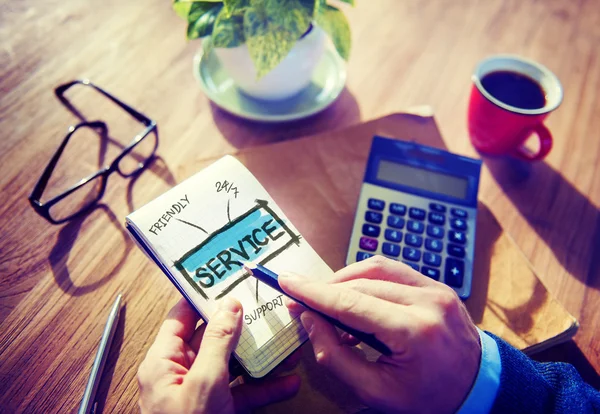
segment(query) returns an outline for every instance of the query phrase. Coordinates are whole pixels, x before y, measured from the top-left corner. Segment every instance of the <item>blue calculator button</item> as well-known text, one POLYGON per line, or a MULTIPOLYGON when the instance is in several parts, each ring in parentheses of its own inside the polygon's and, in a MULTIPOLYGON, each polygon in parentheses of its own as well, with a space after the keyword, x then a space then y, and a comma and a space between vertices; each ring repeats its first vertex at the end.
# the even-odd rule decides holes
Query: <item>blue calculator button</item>
POLYGON ((445 233, 444 229, 441 227, 433 225, 428 225, 427 228, 427 235, 432 237, 439 238, 443 238, 445 233))
POLYGON ((401 204, 395 203, 391 203, 389 209, 390 213, 397 215, 404 216, 406 213, 406 206, 401 204))
POLYGON ((430 203, 429 206, 430 210, 440 213, 442 213, 446 212, 446 208, 444 205, 437 203, 430 203))
POLYGON ((440 273, 441 272, 437 269, 432 268, 424 266, 421 269, 421 273, 435 280, 439 280, 440 273))
POLYGON ((451 242, 459 244, 465 244, 466 242, 466 234, 462 232, 458 231, 449 230, 448 234, 448 238, 451 242))
POLYGON ((464 247, 456 245, 450 244, 448 244, 447 249, 447 253, 452 256, 463 258, 465 257, 465 251, 464 247))
POLYGON ((391 215, 389 215, 387 219, 387 224, 388 226, 394 228, 401 229, 403 228, 405 223, 405 219, 397 216, 391 215))
POLYGON ((377 237, 379 236, 380 232, 380 227, 375 225, 367 224, 363 224, 362 230, 362 234, 366 236, 377 237))
POLYGON ((409 247, 404 247, 402 254, 403 259, 417 262, 419 261, 421 257, 421 253, 419 250, 409 247))
POLYGON ((371 198, 368 201, 368 208, 371 209, 379 211, 383 211, 385 206, 385 202, 382 200, 371 198))
POLYGON ((466 210, 456 208, 452 208, 451 210, 451 214, 456 217, 466 219, 468 216, 468 214, 466 210))
POLYGON ((425 210, 419 208, 411 207, 409 210, 409 216, 414 219, 419 220, 424 220, 426 215, 426 214, 425 210))
POLYGON ((423 262, 428 265, 436 267, 439 267, 441 264, 441 256, 430 252, 424 252, 423 255, 423 262))
POLYGON ((432 212, 430 212, 428 216, 429 222, 434 223, 432 224, 444 225, 445 223, 445 215, 440 213, 432 212))
POLYGON ((365 214, 365 221, 372 223, 379 224, 382 222, 383 215, 380 213, 375 212, 371 211, 367 211, 365 214))
POLYGON ((409 220, 407 225, 407 229, 412 232, 418 233, 420 234, 424 232, 424 223, 420 222, 409 220))
POLYGON ((378 240, 367 237, 361 237, 359 243, 360 249, 364 250, 371 251, 371 252, 377 250, 378 244, 378 240))
POLYGON ((383 254, 390 256, 397 257, 400 255, 400 246, 396 244, 385 242, 384 242, 382 246, 382 250, 383 254))
POLYGON ((356 257, 356 261, 359 262, 363 260, 365 260, 373 256, 373 254, 364 252, 358 251, 356 257))
POLYGON ((420 236, 414 234, 408 233, 407 233, 405 237, 405 244, 409 246, 416 247, 421 247, 421 246, 423 242, 423 238, 420 236))
POLYGON ((459 288, 463 286, 464 272, 464 262, 461 260, 451 258, 447 258, 445 265, 445 274, 444 272, 445 283, 450 286, 459 288))
POLYGON ((389 241, 396 242, 401 242, 402 240, 402 234, 404 233, 391 229, 386 229, 385 232, 385 239, 389 241))
POLYGON ((463 231, 467 229, 467 227, 466 220, 458 218, 454 218, 450 220, 450 224, 453 229, 457 230, 461 230, 463 231))
POLYGON ((443 248, 443 242, 439 240, 431 239, 429 239, 429 238, 425 240, 425 248, 428 250, 435 252, 441 252, 443 248))
POLYGON ((415 263, 410 262, 406 261, 404 261, 402 262, 409 266, 413 268, 414 270, 419 271, 419 266, 415 263))

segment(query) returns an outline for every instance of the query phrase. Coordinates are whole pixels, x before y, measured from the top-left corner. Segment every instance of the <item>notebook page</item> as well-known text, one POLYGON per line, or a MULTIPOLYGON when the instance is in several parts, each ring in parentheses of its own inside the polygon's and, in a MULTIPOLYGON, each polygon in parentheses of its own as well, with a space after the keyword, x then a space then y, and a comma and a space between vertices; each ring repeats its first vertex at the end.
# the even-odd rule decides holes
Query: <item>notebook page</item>
POLYGON ((283 295, 244 272, 242 264, 249 261, 265 265, 276 273, 293 272, 313 277, 326 278, 332 274, 331 270, 303 238, 251 173, 234 157, 226 156, 128 216, 127 222, 169 272, 172 279, 192 302, 205 319, 209 319, 221 299, 228 296, 238 299, 244 307, 244 320, 242 334, 235 353, 242 365, 255 377, 263 376, 307 339, 298 319, 293 319, 283 303, 283 295))

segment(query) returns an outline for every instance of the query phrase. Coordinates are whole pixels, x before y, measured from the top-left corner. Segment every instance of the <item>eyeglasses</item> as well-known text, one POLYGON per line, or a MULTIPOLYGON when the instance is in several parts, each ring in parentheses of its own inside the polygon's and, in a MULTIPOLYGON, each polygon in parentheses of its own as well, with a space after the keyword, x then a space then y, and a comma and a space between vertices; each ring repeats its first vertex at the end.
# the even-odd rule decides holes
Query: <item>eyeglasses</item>
POLYGON ((125 178, 131 177, 139 173, 146 168, 154 156, 158 145, 158 130, 156 122, 87 80, 77 80, 58 86, 54 91, 59 100, 72 108, 69 101, 63 94, 74 85, 82 85, 89 87, 103 95, 145 126, 120 153, 109 166, 104 167, 91 175, 82 179, 65 191, 44 202, 40 200, 55 168, 69 141, 75 134, 83 131, 92 132, 100 136, 103 140, 108 139, 108 126, 102 121, 81 122, 68 128, 67 134, 42 174, 29 197, 30 203, 36 212, 53 224, 60 224, 76 218, 89 212, 102 197, 106 188, 108 177, 115 171, 125 178))

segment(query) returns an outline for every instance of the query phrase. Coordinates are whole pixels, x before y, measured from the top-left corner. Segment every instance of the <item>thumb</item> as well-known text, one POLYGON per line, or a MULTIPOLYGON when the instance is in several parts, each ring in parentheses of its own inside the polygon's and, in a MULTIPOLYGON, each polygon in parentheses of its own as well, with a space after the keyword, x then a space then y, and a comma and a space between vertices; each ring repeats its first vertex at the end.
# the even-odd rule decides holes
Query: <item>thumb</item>
POLYGON ((228 364, 230 356, 237 345, 242 329, 242 306, 240 302, 230 297, 226 297, 221 302, 218 309, 214 314, 208 323, 203 336, 198 354, 190 370, 190 375, 195 376, 224 378, 228 379, 228 364))

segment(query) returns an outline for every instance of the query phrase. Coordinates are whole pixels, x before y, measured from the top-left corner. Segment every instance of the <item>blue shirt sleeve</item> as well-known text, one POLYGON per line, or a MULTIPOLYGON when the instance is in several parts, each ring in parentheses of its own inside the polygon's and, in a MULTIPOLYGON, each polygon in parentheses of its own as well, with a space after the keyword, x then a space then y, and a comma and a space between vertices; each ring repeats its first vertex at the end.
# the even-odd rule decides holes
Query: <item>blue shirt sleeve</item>
POLYGON ((490 413, 497 395, 500 383, 500 379, 502 368, 501 360, 498 346, 495 340, 484 332, 477 328, 479 334, 482 352, 479 370, 472 388, 467 397, 456 414, 490 413))

